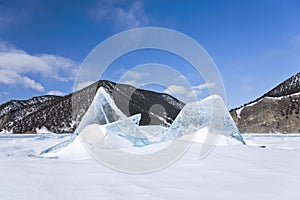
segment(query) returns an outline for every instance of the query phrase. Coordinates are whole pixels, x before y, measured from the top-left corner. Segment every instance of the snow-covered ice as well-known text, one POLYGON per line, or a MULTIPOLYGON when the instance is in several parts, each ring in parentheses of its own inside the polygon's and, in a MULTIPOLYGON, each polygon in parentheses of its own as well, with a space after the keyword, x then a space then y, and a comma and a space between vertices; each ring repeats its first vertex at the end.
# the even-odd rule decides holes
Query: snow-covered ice
POLYGON ((141 116, 138 114, 128 118, 118 109, 105 91, 100 88, 91 106, 73 135, 38 134, 34 135, 0 135, 0 199, 10 200, 17 199, 31 200, 40 199, 65 199, 106 199, 203 199, 207 200, 214 199, 264 199, 299 199, 298 187, 300 183, 300 159, 300 135, 255 135, 244 135, 247 145, 243 145, 244 141, 228 112, 224 116, 218 112, 211 116, 212 108, 220 112, 225 112, 224 102, 216 95, 197 103, 187 104, 169 128, 164 128, 157 126, 137 126, 141 116), (92 126, 98 128, 110 146, 106 145, 104 151, 116 148, 121 148, 129 152, 144 154, 164 147, 174 140, 178 140, 182 143, 190 143, 190 140, 184 140, 186 136, 195 132, 194 142, 181 158, 171 165, 165 168, 152 173, 136 174, 121 173, 105 166, 93 159, 81 140, 85 135, 86 130, 92 126), (206 159, 200 159, 200 151, 203 143, 207 144, 206 137, 213 130, 211 124, 225 120, 225 123, 216 146, 206 159))
POLYGON ((299 192, 300 176, 300 135, 254 135, 243 135, 247 145, 216 146, 213 152, 204 160, 199 160, 199 143, 194 143, 185 155, 171 166, 155 173, 134 175, 117 172, 104 166, 93 159, 87 154, 79 156, 82 152, 74 142, 74 148, 65 149, 64 157, 60 159, 42 159, 34 157, 28 157, 29 154, 37 153, 50 146, 60 142, 69 140, 72 135, 0 135, 0 199, 11 200, 19 199, 30 200, 40 199, 59 200, 71 199, 75 200, 90 199, 197 199, 217 199, 272 200, 298 200, 300 196, 299 192), (267 146, 261 149, 257 146, 267 146))
MULTIPOLYGON (((40 155, 57 157, 52 154, 57 152, 71 143, 87 126, 97 124, 103 133, 106 140, 110 140, 106 137, 115 138, 109 142, 113 143, 120 140, 119 136, 126 139, 129 141, 123 143, 132 142, 131 146, 142 147, 161 142, 172 141, 184 135, 196 133, 199 130, 206 127, 210 129, 210 133, 215 132, 215 135, 220 135, 236 139, 238 141, 244 144, 243 139, 238 130, 221 97, 217 95, 213 95, 201 101, 186 104, 180 112, 169 128, 161 128, 154 132, 152 127, 142 127, 138 125, 142 115, 138 114, 129 118, 125 116, 119 108, 115 104, 113 100, 104 88, 100 87, 97 92, 89 108, 83 117, 72 138, 67 142, 60 143, 43 151, 40 155)), ((104 146, 108 143, 102 145, 104 146)))

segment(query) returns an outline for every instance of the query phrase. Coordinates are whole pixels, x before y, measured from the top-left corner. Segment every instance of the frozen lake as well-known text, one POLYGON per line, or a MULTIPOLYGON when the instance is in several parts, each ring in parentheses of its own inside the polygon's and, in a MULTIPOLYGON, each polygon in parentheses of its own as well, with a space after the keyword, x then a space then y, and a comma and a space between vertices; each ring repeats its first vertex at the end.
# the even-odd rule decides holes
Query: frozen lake
POLYGON ((71 135, 0 135, 0 199, 10 200, 15 199, 33 200, 38 199, 65 199, 106 199, 203 199, 207 200, 212 199, 256 199, 271 200, 293 199, 298 200, 300 196, 299 190, 300 180, 300 135, 295 134, 285 135, 248 134, 243 136, 248 145, 217 146, 211 154, 204 160, 199 160, 199 144, 195 143, 183 157, 170 167, 154 173, 136 175, 117 172, 102 165, 91 158, 81 158, 45 159, 28 157, 29 154, 38 153, 55 144, 69 139, 71 135))

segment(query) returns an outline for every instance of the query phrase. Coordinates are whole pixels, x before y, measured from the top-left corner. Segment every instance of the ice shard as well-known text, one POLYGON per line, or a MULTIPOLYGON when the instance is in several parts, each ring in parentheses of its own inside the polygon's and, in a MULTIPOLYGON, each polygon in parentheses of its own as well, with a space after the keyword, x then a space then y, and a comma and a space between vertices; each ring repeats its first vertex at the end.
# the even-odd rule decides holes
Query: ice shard
MULTIPOLYGON (((163 128, 154 133, 152 128, 146 129, 142 132, 137 130, 136 126, 132 126, 133 132, 129 132, 125 131, 120 136, 124 137, 131 141, 135 146, 144 146, 155 143, 173 140, 183 135, 188 134, 192 134, 205 127, 209 127, 211 131, 217 132, 219 134, 229 137, 234 138, 244 144, 244 141, 240 133, 226 107, 221 97, 217 95, 212 95, 201 101, 186 104, 168 129, 163 128), (216 126, 215 124, 220 124, 220 126, 216 126), (214 129, 218 129, 217 131, 214 129)), ((122 132, 120 126, 118 128, 118 133, 122 132)), ((106 129, 114 129, 110 126, 107 126, 106 129)))
POLYGON ((139 126, 139 122, 141 118, 140 114, 129 117, 126 117, 116 105, 113 100, 104 88, 99 88, 92 103, 82 119, 79 125, 75 131, 71 140, 57 145, 42 152, 42 154, 59 150, 74 140, 81 132, 86 127, 93 124, 102 125, 107 139, 109 135, 110 141, 113 138, 120 137, 124 138, 132 144, 132 146, 141 147, 156 143, 173 140, 186 134, 192 134, 205 127, 208 127, 210 131, 222 135, 233 138, 244 144, 244 141, 240 133, 226 107, 221 97, 217 95, 212 95, 201 101, 191 103, 187 103, 174 120, 170 127, 139 126))
POLYGON ((60 143, 41 152, 41 154, 45 154, 51 152, 56 152, 71 143, 84 128, 89 125, 94 124, 102 125, 111 123, 120 120, 126 120, 128 123, 128 120, 132 120, 135 124, 138 124, 140 120, 140 115, 138 115, 128 118, 121 111, 116 105, 113 100, 108 93, 103 87, 100 87, 97 91, 97 92, 89 108, 84 115, 74 133, 70 140, 60 143))

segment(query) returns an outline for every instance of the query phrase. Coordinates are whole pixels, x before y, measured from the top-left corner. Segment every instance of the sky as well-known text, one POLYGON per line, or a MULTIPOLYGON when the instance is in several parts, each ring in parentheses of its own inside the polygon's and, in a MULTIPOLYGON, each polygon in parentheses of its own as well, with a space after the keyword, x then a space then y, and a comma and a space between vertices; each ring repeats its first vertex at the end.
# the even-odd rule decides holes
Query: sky
MULTIPOLYGON (((71 1, 47 0, 43 1, 31 0, 0 0, 0 104, 12 99, 28 99, 34 96, 50 94, 55 95, 64 95, 73 91, 74 80, 79 68, 86 57, 99 43, 116 34, 129 29, 141 27, 161 27, 176 30, 192 38, 204 47, 215 63, 222 77, 226 92, 228 108, 233 108, 258 98, 281 82, 300 71, 300 2, 296 0, 193 0, 186 1, 182 0, 135 0, 131 1, 119 0, 71 1)), ((139 53, 128 54, 126 58, 121 58, 112 65, 105 78, 114 80, 127 70, 138 65, 151 62, 166 64, 175 68, 191 80, 193 89, 197 90, 198 94, 206 94, 202 91, 205 85, 200 77, 194 76, 190 66, 177 58, 164 52, 146 50, 139 53)), ((171 84, 172 89, 187 96, 188 90, 171 84)), ((168 87, 161 90, 167 91, 168 87)))

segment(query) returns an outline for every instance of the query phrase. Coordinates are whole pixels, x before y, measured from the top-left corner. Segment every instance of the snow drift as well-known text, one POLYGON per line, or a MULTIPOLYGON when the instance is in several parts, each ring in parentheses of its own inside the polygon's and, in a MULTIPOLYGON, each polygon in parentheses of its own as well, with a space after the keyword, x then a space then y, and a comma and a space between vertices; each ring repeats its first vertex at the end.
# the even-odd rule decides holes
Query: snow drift
MULTIPOLYGON (((235 143, 245 144, 243 139, 229 113, 227 110, 222 98, 217 95, 213 95, 201 101, 186 104, 173 122, 170 127, 154 126, 139 126, 139 122, 141 118, 140 114, 129 117, 125 116, 116 105, 113 100, 104 88, 100 87, 97 92, 91 105, 85 114, 70 140, 59 144, 47 149, 40 154, 44 156, 58 157, 62 155, 62 152, 66 152, 65 147, 77 149, 79 144, 78 138, 88 126, 97 126, 100 131, 103 135, 103 141, 98 145, 103 145, 108 149, 116 148, 145 147, 156 144, 175 140, 185 135, 192 134, 207 134, 207 130, 215 134, 219 134, 218 136, 227 138, 235 141, 235 143)), ((200 142, 203 142, 203 138, 200 142)))

